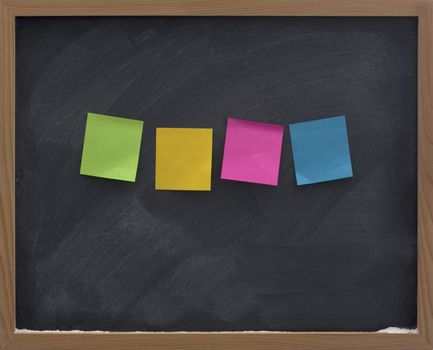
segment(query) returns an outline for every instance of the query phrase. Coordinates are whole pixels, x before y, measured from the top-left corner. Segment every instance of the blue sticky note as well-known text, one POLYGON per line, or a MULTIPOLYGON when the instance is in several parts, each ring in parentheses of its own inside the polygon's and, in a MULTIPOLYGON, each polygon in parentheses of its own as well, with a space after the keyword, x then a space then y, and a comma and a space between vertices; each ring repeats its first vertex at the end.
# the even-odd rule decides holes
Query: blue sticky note
POLYGON ((296 176, 297 185, 304 185, 346 178, 353 177, 349 147, 345 116, 338 116, 334 117, 326 118, 304 122, 289 124, 290 135, 296 176))

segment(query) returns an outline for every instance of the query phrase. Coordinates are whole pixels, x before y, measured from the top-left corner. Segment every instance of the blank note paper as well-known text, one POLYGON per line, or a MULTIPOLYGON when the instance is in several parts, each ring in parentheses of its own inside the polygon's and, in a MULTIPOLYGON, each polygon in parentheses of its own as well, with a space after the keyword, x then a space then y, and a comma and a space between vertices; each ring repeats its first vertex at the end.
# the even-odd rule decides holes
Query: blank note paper
POLYGON ((302 185, 353 177, 347 132, 345 116, 333 117, 291 124, 289 126, 296 177, 297 184, 302 185))
POLYGON ((225 143, 221 178, 224 179, 277 186, 278 180, 284 126, 271 124, 238 119, 232 118, 228 118, 225 143))
POLYGON ((180 190, 203 191, 210 191, 211 187, 212 145, 212 138, 213 130, 210 128, 156 128, 156 158, 155 181, 155 189, 160 190, 180 190))
POLYGON ((80 174, 112 179, 135 182, 139 156, 143 125, 142 121, 90 113, 88 113, 87 118, 82 157, 80 174))

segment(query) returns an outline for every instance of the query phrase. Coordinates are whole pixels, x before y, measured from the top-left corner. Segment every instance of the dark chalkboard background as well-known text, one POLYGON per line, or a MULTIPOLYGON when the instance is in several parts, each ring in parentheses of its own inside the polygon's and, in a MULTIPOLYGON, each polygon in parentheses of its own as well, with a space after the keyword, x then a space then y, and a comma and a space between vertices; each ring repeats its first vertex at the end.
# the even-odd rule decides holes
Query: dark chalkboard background
POLYGON ((16 209, 17 328, 36 329, 132 331, 139 330, 164 331, 187 330, 205 331, 234 330, 372 331, 390 326, 416 327, 416 238, 417 21, 413 18, 18 18, 17 22, 16 209), (284 124, 338 114, 346 114, 355 178, 301 187, 295 185, 289 138, 286 127, 278 188, 219 180, 227 116, 284 124), (137 183, 119 182, 78 175, 87 111, 145 120, 137 183), (155 131, 155 127, 214 127, 214 142, 212 192, 171 192, 154 190, 155 131))

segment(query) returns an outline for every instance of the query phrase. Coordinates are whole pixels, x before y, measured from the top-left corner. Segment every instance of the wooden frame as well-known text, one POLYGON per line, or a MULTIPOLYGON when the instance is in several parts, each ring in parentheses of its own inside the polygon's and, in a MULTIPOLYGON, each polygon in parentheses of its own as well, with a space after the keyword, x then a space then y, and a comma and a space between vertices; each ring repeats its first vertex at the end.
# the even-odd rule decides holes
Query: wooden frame
POLYGON ((0 350, 11 349, 102 349, 153 349, 304 349, 390 349, 417 350, 433 348, 433 0, 208 0, 7 0, 0 0, 0 161, 0 350), (319 333, 287 332, 266 332, 178 333, 105 333, 35 332, 29 333, 17 332, 15 328, 15 270, 14 266, 15 244, 15 38, 15 18, 19 16, 88 16, 127 15, 237 15, 338 16, 414 16, 418 18, 418 226, 418 309, 417 332, 404 334, 336 332, 319 333))

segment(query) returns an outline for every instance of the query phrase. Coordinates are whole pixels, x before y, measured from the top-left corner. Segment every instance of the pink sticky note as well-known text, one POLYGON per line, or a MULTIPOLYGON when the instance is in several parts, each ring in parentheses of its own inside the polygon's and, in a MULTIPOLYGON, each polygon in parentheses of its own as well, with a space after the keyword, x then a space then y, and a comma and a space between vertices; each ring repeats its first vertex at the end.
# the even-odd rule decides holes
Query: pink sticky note
POLYGON ((233 180, 247 182, 271 185, 276 186, 278 183, 278 179, 283 136, 284 126, 271 124, 238 119, 232 118, 228 118, 224 151, 221 179, 233 180))

